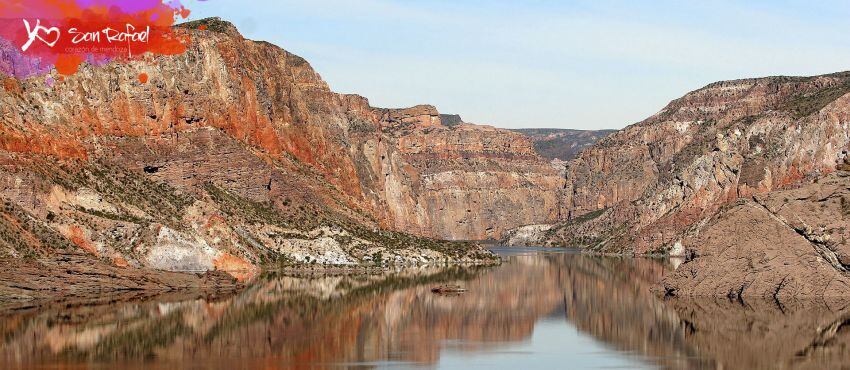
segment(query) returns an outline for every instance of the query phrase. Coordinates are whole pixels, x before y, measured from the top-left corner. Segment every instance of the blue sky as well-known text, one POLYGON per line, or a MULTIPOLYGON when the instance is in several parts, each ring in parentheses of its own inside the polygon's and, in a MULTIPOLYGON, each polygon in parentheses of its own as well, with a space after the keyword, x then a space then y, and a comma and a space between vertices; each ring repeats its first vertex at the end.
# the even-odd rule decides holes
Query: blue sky
POLYGON ((658 111, 669 101, 714 81, 772 75, 814 75, 850 69, 850 1, 545 1, 485 1, 299 0, 213 0, 188 2, 193 19, 216 15, 234 22, 246 38, 269 41, 307 59, 336 92, 365 95, 375 107, 402 107, 425 103, 436 105, 441 112, 461 114, 465 121, 509 128, 544 127, 592 129, 625 127, 658 111))

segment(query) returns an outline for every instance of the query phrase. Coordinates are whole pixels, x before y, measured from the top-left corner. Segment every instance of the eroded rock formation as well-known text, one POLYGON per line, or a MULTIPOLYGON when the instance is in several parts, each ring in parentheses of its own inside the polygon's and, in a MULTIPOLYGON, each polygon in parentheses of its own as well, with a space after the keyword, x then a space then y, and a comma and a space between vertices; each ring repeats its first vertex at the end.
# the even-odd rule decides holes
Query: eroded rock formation
POLYGON ((738 199, 806 182, 835 170, 836 163, 848 148, 850 117, 850 72, 813 77, 774 77, 714 83, 672 102, 660 112, 644 121, 610 135, 569 162, 561 214, 565 220, 546 235, 549 244, 585 245, 596 251, 622 253, 666 253, 681 243, 685 234, 713 215, 723 206, 738 199))
POLYGON ((686 260, 675 276, 665 281, 666 295, 719 296, 746 299, 760 298, 784 302, 796 298, 830 299, 850 295, 850 275, 848 271, 847 215, 842 202, 848 203, 847 155, 850 148, 850 72, 811 77, 774 77, 714 83, 674 101, 653 117, 610 135, 567 163, 560 223, 548 227, 529 226, 506 233, 506 239, 515 243, 583 246, 592 251, 621 254, 664 254, 680 256, 686 260))
POLYGON ((748 301, 756 298, 786 304, 797 299, 832 301, 850 298, 850 245, 847 241, 850 236, 850 173, 841 171, 799 188, 756 195, 720 212, 691 239, 685 241, 689 261, 664 281, 665 294, 680 296, 721 296, 748 301))
POLYGON ((368 136, 355 136, 356 143, 353 150, 358 151, 358 162, 371 167, 358 171, 365 188, 370 189, 369 198, 376 204, 375 209, 385 210, 387 219, 399 230, 449 239, 464 240, 499 239, 504 231, 525 224, 557 220, 563 179, 558 166, 540 158, 528 138, 520 134, 487 126, 473 125, 461 122, 447 127, 434 107, 419 106, 410 109, 382 110, 378 128, 381 134, 378 140, 368 136))

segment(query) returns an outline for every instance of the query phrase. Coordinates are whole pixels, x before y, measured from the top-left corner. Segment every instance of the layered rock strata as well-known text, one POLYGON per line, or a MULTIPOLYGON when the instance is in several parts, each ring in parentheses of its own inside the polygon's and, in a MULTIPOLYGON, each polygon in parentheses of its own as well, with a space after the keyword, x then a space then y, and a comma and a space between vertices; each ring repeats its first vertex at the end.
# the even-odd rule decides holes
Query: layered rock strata
POLYGON ((848 149, 850 133, 850 72, 812 77, 774 77, 714 83, 674 101, 654 116, 608 136, 567 164, 566 183, 561 213, 564 220, 545 236, 548 244, 584 245, 601 252, 648 254, 669 252, 682 243, 685 237, 724 206, 742 198, 808 182, 824 174, 835 171, 836 163, 848 149))
POLYGON ((390 110, 377 110, 381 115, 377 128, 382 135, 375 141, 373 131, 353 137, 358 165, 369 166, 358 170, 365 188, 371 191, 366 195, 374 204, 373 208, 385 211, 384 216, 396 229, 422 235, 429 235, 445 239, 466 240, 499 239, 504 231, 524 224, 557 221, 560 205, 560 190, 564 184, 558 166, 543 159, 537 154, 528 138, 520 134, 487 126, 456 122, 450 126, 442 124, 442 118, 433 106, 419 106, 408 109, 390 110))
POLYGON ((668 295, 719 296, 742 299, 765 299, 783 302, 796 298, 829 299, 850 295, 845 227, 848 218, 841 203, 847 196, 846 159, 850 144, 850 72, 811 77, 772 77, 714 83, 674 101, 656 115, 608 136, 567 163, 561 223, 543 228, 538 226, 522 228, 505 235, 516 243, 583 246, 591 251, 616 254, 673 255, 686 259, 676 274, 665 281, 663 292, 668 295))
POLYGON ((5 77, 0 95, 0 193, 5 205, 0 215, 0 253, 5 265, 53 258, 65 253, 84 253, 102 263, 130 271, 137 268, 187 272, 226 271, 239 280, 250 279, 264 266, 300 264, 407 264, 493 261, 491 253, 471 244, 444 242, 428 238, 481 239, 522 223, 556 218, 558 198, 552 190, 563 181, 531 149, 527 138, 496 129, 467 125, 444 127, 432 106, 393 110, 372 108, 362 96, 335 94, 305 60, 271 44, 244 39, 229 23, 214 18, 182 25, 179 31, 193 34, 187 52, 176 56, 151 56, 145 60, 96 66, 84 64, 79 72, 50 87, 40 78, 21 80, 5 77), (497 204, 507 208, 529 200, 509 197, 537 197, 542 209, 516 219, 498 222, 470 215, 497 204), (516 158, 519 164, 490 174, 487 170, 516 158), (136 78, 141 72, 150 76, 145 83, 136 78))

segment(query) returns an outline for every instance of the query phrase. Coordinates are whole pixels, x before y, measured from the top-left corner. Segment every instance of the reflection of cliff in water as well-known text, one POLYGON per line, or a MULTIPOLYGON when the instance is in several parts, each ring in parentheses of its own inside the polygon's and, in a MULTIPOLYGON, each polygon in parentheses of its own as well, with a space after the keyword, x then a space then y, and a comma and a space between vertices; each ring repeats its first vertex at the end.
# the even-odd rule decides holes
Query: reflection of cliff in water
POLYGON ((816 367, 839 363, 847 356, 848 316, 833 308, 801 309, 743 306, 738 303, 660 301, 648 288, 670 269, 665 262, 643 259, 602 258, 567 254, 513 256, 502 266, 490 268, 417 268, 390 274, 335 276, 277 276, 261 280, 235 296, 217 300, 196 299, 166 302, 124 303, 0 316, 0 332, 5 340, 0 347, 0 368, 61 363, 135 363, 138 368, 179 368, 183 364, 222 368, 245 367, 290 368, 319 363, 373 364, 384 360, 436 364, 446 340, 460 340, 456 350, 471 351, 530 339, 536 322, 543 317, 567 317, 576 327, 618 350, 642 354, 666 368, 764 368, 778 360, 790 367, 816 367), (429 288, 444 283, 458 283, 469 290, 461 296, 442 296, 431 293, 429 288))
MULTIPOLYGON (((489 339, 508 340, 528 336, 538 315, 517 310, 515 314, 527 317, 524 322, 514 321, 514 314, 486 316, 493 303, 485 302, 479 313, 469 312, 464 317, 459 301, 468 302, 473 312, 479 310, 473 300, 483 295, 470 294, 459 297, 443 297, 429 292, 432 284, 461 281, 466 287, 478 284, 465 282, 481 274, 481 268, 450 267, 413 269, 387 275, 369 275, 269 278, 250 287, 238 295, 219 301, 196 300, 176 302, 127 303, 78 308, 73 310, 20 314, 8 313, 0 318, 0 328, 5 339, 0 351, 0 365, 29 366, 44 362, 67 362, 134 361, 154 359, 158 362, 189 362, 229 368, 236 359, 240 365, 265 363, 287 367, 310 363, 345 362, 367 362, 391 359, 431 362, 438 357, 440 339, 459 335, 489 339)), ((141 367, 157 366, 149 363, 141 367)))
POLYGON ((473 351, 482 346, 523 340, 531 337, 536 320, 554 312, 563 315, 564 294, 560 286, 565 256, 560 255, 554 259, 537 256, 514 256, 509 262, 494 268, 472 268, 414 269, 388 275, 367 275, 319 277, 274 277, 253 285, 238 295, 218 301, 195 300, 176 302, 123 303, 118 305, 78 308, 67 314, 54 311, 21 315, 6 315, 0 322, 6 340, 0 352, 4 363, 31 364, 41 361, 111 361, 153 359, 160 362, 190 362, 225 366, 234 359, 287 367, 315 363, 368 363, 385 360, 424 363, 436 363, 444 340, 463 339, 465 344, 457 349, 473 351), (461 296, 440 296, 430 292, 430 287, 444 283, 458 283, 469 290, 461 296))
POLYGON ((776 368, 813 369, 847 368, 850 363, 850 310, 846 307, 830 307, 822 303, 798 302, 791 306, 778 306, 773 302, 745 302, 718 300, 675 300, 667 303, 674 307, 687 331, 687 341, 691 347, 698 348, 703 356, 712 359, 712 368, 737 369, 772 369, 776 368))
POLYGON ((583 331, 622 350, 636 351, 648 356, 664 367, 678 369, 771 369, 775 368, 818 369, 847 367, 850 362, 850 307, 836 303, 831 307, 821 303, 799 302, 792 306, 778 306, 773 302, 747 302, 707 299, 678 299, 663 301, 648 293, 650 287, 669 271, 666 265, 648 260, 587 257, 565 259, 562 278, 568 310, 568 319, 583 331))
POLYGON ((702 367, 701 361, 694 357, 695 353, 687 344, 684 330, 674 311, 650 292, 650 287, 672 268, 660 260, 599 257, 572 258, 568 256, 562 260, 562 271, 560 277, 567 309, 567 318, 580 329, 621 350, 638 352, 654 359, 665 367, 680 368, 702 367))

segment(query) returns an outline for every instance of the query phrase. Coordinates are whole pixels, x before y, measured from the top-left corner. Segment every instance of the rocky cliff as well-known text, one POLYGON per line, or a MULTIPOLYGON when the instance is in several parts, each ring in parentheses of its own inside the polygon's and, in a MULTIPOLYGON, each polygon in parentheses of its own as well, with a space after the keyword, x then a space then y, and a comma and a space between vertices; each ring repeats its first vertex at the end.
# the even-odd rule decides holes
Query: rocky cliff
POLYGON ((373 109, 364 97, 334 93, 305 60, 269 43, 245 40, 231 24, 214 18, 182 25, 178 31, 193 34, 186 53, 174 56, 149 56, 146 60, 100 65, 84 64, 77 73, 47 86, 42 79, 4 78, 0 95, 0 195, 5 203, 0 220, 0 251, 4 266, 13 266, 23 259, 47 267, 61 254, 88 256, 95 270, 109 275, 110 267, 145 268, 174 271, 229 271, 240 280, 255 275, 263 264, 301 264, 419 263, 441 261, 478 261, 493 258, 488 252, 468 244, 442 242, 398 232, 453 239, 497 238, 504 229, 526 223, 556 220, 562 178, 546 161, 535 154, 527 137, 504 130, 466 124, 445 126, 433 106, 398 109, 373 109), (517 212, 521 204, 536 206, 517 212))
POLYGON ((694 235, 684 241, 688 261, 664 280, 664 293, 669 296, 717 296, 743 300, 764 299, 783 305, 797 299, 820 300, 828 303, 850 296, 850 243, 850 171, 838 171, 799 188, 754 195, 722 210, 694 235))
POLYGON ((380 116, 376 127, 352 136, 355 161, 360 166, 357 171, 374 209, 383 211, 381 217, 387 219, 398 230, 448 239, 498 239, 505 230, 526 224, 557 220, 563 179, 558 166, 543 159, 537 154, 527 136, 493 127, 457 122, 445 125, 436 109, 430 106, 418 106, 414 108, 375 110, 380 116))
POLYGON ((847 149, 850 136, 850 72, 812 77, 774 77, 714 83, 674 101, 653 117, 614 133, 584 151, 568 164, 561 214, 564 220, 541 236, 545 244, 583 245, 597 251, 621 253, 681 253, 684 236, 693 233, 723 206, 735 200, 807 182, 835 170, 836 163, 847 149))

